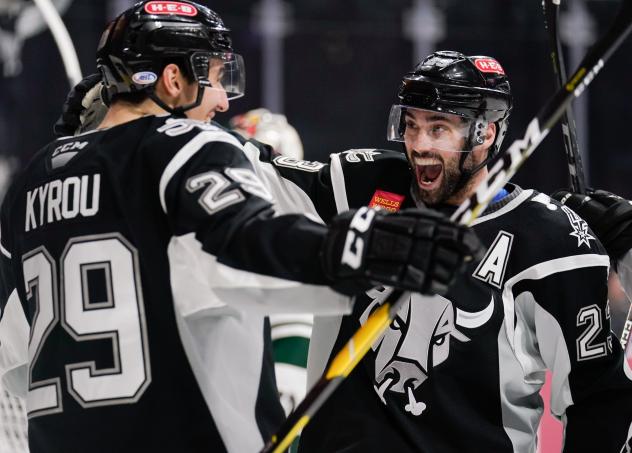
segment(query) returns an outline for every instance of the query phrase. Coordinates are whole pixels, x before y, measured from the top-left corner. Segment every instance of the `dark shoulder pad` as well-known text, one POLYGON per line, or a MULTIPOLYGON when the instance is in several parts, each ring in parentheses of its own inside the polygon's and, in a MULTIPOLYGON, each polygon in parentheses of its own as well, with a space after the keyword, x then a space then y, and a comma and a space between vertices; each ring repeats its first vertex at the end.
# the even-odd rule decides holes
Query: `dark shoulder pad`
POLYGON ((524 226, 526 221, 530 227, 531 247, 545 250, 551 255, 551 259, 588 253, 599 254, 606 254, 602 245, 586 222, 568 207, 561 204, 544 193, 533 191, 533 193, 525 203, 519 220, 524 226))
MULTIPOLYGON (((351 149, 338 154, 342 169, 347 196, 350 208, 355 208, 366 205, 377 206, 393 211, 400 209, 402 205, 410 196, 410 187, 412 175, 408 162, 404 154, 396 151, 380 149, 351 149)), ((339 177, 336 171, 332 169, 332 179, 339 177)))
MULTIPOLYGON (((566 210, 556 201, 544 194, 533 190, 526 190, 484 221, 475 224, 474 228, 483 242, 488 248, 487 256, 497 259, 502 255, 506 261, 507 271, 505 279, 544 263, 549 263, 554 266, 540 268, 548 271, 561 265, 572 266, 576 263, 585 262, 585 258, 575 258, 580 255, 605 255, 605 250, 587 224, 570 210, 566 210), (500 250, 506 250, 501 255, 500 250)), ((600 261, 591 258, 591 262, 600 261)), ((484 262, 489 260, 485 257, 484 262)))

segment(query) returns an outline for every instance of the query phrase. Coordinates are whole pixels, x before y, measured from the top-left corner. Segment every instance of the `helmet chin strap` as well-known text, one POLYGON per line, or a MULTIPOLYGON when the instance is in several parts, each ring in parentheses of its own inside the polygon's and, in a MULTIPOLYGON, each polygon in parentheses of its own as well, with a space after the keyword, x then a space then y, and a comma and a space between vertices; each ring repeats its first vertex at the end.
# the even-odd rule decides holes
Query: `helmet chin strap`
POLYGON ((197 93, 195 101, 189 104, 184 105, 173 108, 169 106, 157 96, 153 86, 147 88, 148 96, 160 107, 175 116, 182 117, 186 117, 185 112, 198 106, 201 104, 204 93, 206 86, 202 81, 199 81, 197 89, 197 93))

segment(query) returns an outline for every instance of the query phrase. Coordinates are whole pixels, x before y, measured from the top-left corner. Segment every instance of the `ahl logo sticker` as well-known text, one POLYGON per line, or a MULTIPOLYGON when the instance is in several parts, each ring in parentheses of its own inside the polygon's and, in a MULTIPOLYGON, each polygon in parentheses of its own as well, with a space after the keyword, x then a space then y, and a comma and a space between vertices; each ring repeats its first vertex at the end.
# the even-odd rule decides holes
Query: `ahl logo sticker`
POLYGON ((568 235, 576 237, 578 241, 577 246, 579 247, 583 244, 587 245, 590 249, 590 240, 595 240, 595 237, 588 233, 588 226, 586 222, 580 217, 576 213, 566 206, 562 206, 561 208, 566 214, 573 229, 573 231, 568 235))
POLYGON ((156 14, 160 15, 173 14, 191 17, 197 15, 198 11, 193 5, 181 2, 169 1, 151 1, 145 5, 144 9, 149 14, 156 14))
POLYGON ((384 209, 390 212, 398 212, 405 197, 405 196, 381 190, 376 190, 369 204, 369 207, 379 207, 384 209))
POLYGON ((482 72, 490 73, 494 73, 498 74, 505 75, 505 73, 502 67, 495 59, 491 58, 478 58, 480 59, 475 59, 474 63, 477 68, 482 72))
POLYGON ((148 71, 142 71, 132 75, 132 79, 134 83, 142 85, 147 85, 155 82, 158 78, 156 74, 152 72, 148 71))

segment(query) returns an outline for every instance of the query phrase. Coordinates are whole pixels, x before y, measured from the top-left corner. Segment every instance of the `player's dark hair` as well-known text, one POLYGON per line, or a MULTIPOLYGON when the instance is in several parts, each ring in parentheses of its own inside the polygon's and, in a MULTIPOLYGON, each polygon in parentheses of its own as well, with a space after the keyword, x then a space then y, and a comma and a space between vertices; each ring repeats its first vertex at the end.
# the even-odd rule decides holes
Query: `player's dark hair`
POLYGON ((167 2, 173 10, 165 11, 165 2, 145 1, 137 3, 114 19, 104 31, 97 50, 97 66, 102 74, 105 87, 112 100, 123 100, 136 104, 150 97, 161 107, 173 114, 180 114, 199 105, 202 100, 204 88, 211 85, 208 79, 209 63, 214 58, 219 58, 228 64, 235 64, 235 95, 240 96, 244 93, 243 60, 233 50, 228 30, 219 15, 205 6, 189 0, 181 0, 177 2, 167 2), (155 94, 154 87, 166 64, 176 62, 186 78, 199 83, 198 95, 193 103, 173 108, 167 105, 155 94))
MULTIPOLYGON (((113 94, 109 102, 113 103, 119 101, 134 105, 138 105, 150 98, 149 93, 143 90, 117 93, 113 94)), ((186 81, 189 83, 195 83, 195 78, 188 66, 181 58, 170 58, 162 61, 159 65, 160 70, 159 73, 159 81, 166 66, 172 63, 177 65, 186 81)))

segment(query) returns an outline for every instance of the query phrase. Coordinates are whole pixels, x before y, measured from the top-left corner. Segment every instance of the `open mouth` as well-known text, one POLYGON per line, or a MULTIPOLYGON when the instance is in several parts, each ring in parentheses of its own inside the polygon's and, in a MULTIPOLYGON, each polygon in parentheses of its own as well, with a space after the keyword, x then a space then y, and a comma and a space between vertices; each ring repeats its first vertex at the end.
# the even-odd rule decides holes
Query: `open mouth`
POLYGON ((415 159, 415 168, 417 180, 419 187, 427 190, 432 189, 438 186, 443 172, 443 164, 435 159, 425 159, 415 159))

